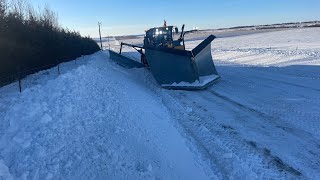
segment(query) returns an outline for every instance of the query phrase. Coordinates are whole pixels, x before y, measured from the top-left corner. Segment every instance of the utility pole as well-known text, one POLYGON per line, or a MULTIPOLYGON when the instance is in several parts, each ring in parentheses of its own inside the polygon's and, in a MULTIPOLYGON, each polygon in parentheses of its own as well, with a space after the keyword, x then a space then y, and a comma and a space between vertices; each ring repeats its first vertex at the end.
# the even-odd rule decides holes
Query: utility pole
POLYGON ((101 50, 103 50, 102 42, 101 35, 101 24, 102 23, 98 22, 99 30, 100 42, 101 50))

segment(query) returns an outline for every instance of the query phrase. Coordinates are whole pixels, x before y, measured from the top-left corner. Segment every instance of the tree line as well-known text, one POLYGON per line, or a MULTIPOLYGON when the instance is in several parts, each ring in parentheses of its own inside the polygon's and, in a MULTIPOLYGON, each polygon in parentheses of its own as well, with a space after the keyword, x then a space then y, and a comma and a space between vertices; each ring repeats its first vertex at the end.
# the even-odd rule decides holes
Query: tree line
POLYGON ((54 66, 59 63, 69 61, 81 56, 82 55, 88 55, 100 50, 100 49, 96 42, 89 37, 82 37, 79 32, 73 31, 63 28, 59 25, 57 15, 48 8, 45 8, 37 11, 25 0, 0 0, 0 78, 10 75, 20 72, 46 66, 47 69, 49 65, 54 66))

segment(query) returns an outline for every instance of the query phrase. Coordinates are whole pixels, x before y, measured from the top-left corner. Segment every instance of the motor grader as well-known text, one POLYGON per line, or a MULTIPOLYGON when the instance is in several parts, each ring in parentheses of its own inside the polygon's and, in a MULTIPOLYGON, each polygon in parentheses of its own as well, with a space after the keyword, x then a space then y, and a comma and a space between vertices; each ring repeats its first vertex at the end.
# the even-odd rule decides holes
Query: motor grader
POLYGON ((190 31, 184 31, 185 24, 183 25, 180 33, 176 26, 165 26, 152 28, 146 31, 143 42, 143 46, 125 43, 121 43, 119 53, 109 49, 110 57, 111 59, 116 61, 120 65, 130 68, 138 68, 147 67, 151 72, 156 81, 164 88, 171 89, 203 89, 213 84, 216 80, 220 78, 213 62, 211 52, 211 42, 216 38, 213 34, 208 37, 192 50, 186 50, 185 41, 185 35, 194 32, 194 30, 190 31), (141 54, 140 62, 125 56, 123 54, 122 50, 125 45, 133 48, 141 54), (178 34, 181 35, 175 41, 174 36, 178 34))

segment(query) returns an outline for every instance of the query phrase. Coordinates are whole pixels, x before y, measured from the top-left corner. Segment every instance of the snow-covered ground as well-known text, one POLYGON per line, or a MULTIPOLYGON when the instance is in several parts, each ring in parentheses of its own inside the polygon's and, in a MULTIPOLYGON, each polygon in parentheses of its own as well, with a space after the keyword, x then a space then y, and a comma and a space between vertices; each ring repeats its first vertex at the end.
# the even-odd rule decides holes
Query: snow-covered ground
MULTIPOLYGON (((172 91, 164 93, 174 98, 170 104, 174 113, 178 118, 181 111, 176 111, 177 107, 186 108, 191 108, 192 112, 184 116, 180 123, 184 125, 202 147, 203 153, 210 157, 216 174, 221 173, 221 177, 236 177, 236 179, 251 178, 283 178, 298 177, 312 179, 320 177, 320 73, 320 28, 313 29, 302 29, 274 32, 229 38, 216 39, 213 43, 212 52, 219 72, 222 78, 218 83, 204 91, 198 92, 172 91)), ((192 48, 201 41, 191 43, 192 48)))
MULTIPOLYGON (((100 52, 62 65, 62 74, 58 76, 55 68, 29 76, 23 82, 24 91, 20 94, 16 83, 0 88, 0 177, 6 179, 285 179, 315 179, 320 177, 320 35, 320 28, 308 28, 247 35, 215 39, 212 45, 212 51, 215 63, 222 78, 210 88, 200 91, 178 91, 161 89, 156 83, 149 71, 145 69, 126 69, 109 60, 108 52, 100 52)), ((201 41, 188 41, 188 48, 194 47, 201 41)), ((136 53, 126 48, 127 54, 133 57, 137 57, 136 53)), ((112 41, 112 48, 117 48, 118 42, 112 41)))
POLYGON ((78 65, 70 69, 72 62, 68 63, 69 67, 62 75, 58 76, 55 68, 32 76, 27 78, 23 93, 16 93, 16 83, 1 89, 0 112, 1 121, 0 162, 0 176, 25 179, 147 179, 206 179, 207 176, 200 164, 196 162, 195 157, 187 147, 185 141, 175 128, 170 114, 162 102, 160 97, 147 88, 144 83, 131 77, 132 72, 126 71, 110 62, 105 52, 101 52, 78 60, 78 65))

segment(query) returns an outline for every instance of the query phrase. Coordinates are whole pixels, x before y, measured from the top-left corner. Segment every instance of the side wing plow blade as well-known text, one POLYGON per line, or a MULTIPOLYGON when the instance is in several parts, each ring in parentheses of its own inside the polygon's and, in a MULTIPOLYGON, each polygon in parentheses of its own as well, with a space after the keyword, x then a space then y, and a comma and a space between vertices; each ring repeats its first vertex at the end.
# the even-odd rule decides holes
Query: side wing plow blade
POLYGON ((129 68, 141 68, 145 66, 139 62, 122 55, 123 54, 120 54, 112 50, 109 50, 110 59, 114 60, 115 62, 124 67, 129 68))

